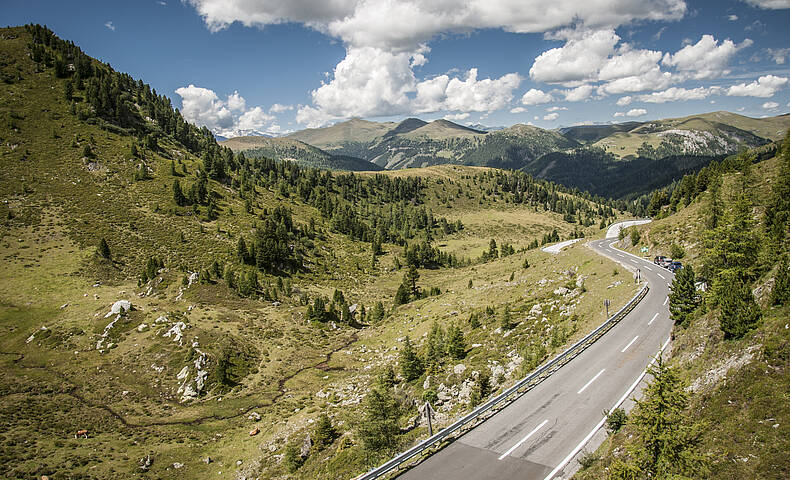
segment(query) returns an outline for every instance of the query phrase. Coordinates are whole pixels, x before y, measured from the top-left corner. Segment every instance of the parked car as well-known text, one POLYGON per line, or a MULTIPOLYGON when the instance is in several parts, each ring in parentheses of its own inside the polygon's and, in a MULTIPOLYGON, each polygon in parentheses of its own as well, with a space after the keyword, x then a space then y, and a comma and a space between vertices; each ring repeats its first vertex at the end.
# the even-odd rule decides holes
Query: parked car
POLYGON ((674 273, 683 268, 682 263, 680 262, 674 261, 670 263, 670 264, 667 268, 673 273, 674 273))
POLYGON ((658 255, 654 259, 654 264, 658 265, 662 265, 663 263, 667 258, 667 257, 658 255))

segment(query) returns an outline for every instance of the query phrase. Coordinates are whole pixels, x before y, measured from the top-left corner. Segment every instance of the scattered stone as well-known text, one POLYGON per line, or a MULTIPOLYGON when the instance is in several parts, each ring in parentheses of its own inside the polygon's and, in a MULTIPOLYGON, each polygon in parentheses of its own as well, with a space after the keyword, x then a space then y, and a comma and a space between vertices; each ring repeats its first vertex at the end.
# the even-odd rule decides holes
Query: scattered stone
POLYGON ((248 417, 249 420, 258 421, 259 421, 261 417, 259 413, 252 411, 248 417))
POLYGON ((249 436, 253 436, 257 435, 260 431, 260 429, 256 426, 249 432, 249 436))
POLYGON ((570 291, 565 287, 559 287, 552 292, 556 295, 565 295, 570 291))
POLYGON ((458 364, 454 366, 453 369, 454 374, 459 375, 463 373, 467 368, 466 365, 462 364, 458 364))
POLYGON ((184 330, 187 330, 187 326, 184 322, 180 321, 174 324, 169 330, 162 335, 164 337, 173 337, 173 341, 177 342, 181 345, 184 330))
POLYGON ((179 469, 185 466, 183 465, 185 464, 178 462, 174 462, 172 466, 173 466, 174 469, 179 469))
POLYGON ((60 305, 60 309, 64 309, 69 306, 69 303, 66 303, 61 306, 60 305))
POLYGON ((212 461, 211 457, 207 457, 202 461, 207 464, 213 463, 212 462, 212 461))
POLYGON ((127 300, 117 300, 112 306, 110 311, 105 316, 106 319, 113 315, 118 315, 132 310, 132 304, 127 300))
POLYGON ((307 458, 308 457, 313 444, 312 441, 311 436, 308 434, 302 444, 300 452, 300 456, 303 458, 307 458))
POLYGON ((139 467, 141 470, 145 472, 149 470, 154 461, 153 457, 149 454, 144 457, 143 457, 138 461, 139 467))
POLYGON ((238 466, 242 465, 243 461, 241 460, 237 460, 236 463, 237 467, 238 466))
POLYGON ((138 324, 137 330, 138 332, 142 332, 145 331, 148 327, 148 325, 144 323, 139 325, 138 324))

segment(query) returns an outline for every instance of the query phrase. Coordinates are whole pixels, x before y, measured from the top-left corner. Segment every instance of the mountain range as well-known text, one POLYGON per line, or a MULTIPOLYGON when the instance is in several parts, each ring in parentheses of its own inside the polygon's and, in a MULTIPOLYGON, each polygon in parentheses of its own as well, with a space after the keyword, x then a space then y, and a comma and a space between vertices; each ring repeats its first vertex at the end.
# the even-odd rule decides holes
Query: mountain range
POLYGON ((497 167, 524 171, 536 177, 559 182, 596 194, 616 197, 641 194, 700 169, 713 160, 737 153, 742 149, 762 146, 781 138, 790 125, 790 114, 758 119, 722 111, 684 117, 642 122, 625 122, 620 124, 575 126, 552 130, 521 124, 490 131, 463 126, 444 119, 428 122, 415 118, 408 118, 400 122, 375 122, 356 118, 326 127, 298 131, 281 138, 243 137, 220 142, 236 151, 245 151, 252 155, 294 161, 301 164, 341 170, 389 170, 447 164, 497 167), (633 182, 622 182, 625 177, 633 182))

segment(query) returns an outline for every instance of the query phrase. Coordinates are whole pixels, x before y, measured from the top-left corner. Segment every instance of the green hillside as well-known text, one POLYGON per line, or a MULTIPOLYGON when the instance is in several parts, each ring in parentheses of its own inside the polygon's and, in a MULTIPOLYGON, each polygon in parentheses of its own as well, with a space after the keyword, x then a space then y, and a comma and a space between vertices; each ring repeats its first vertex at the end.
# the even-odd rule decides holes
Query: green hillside
MULTIPOLYGON (((523 373, 513 363, 517 356, 527 370, 599 324, 603 296, 621 304, 633 295, 634 284, 619 282, 610 265, 579 245, 554 258, 535 247, 559 239, 600 234, 601 228, 623 216, 626 203, 607 201, 520 173, 465 166, 444 166, 393 172, 340 173, 239 154, 215 142, 209 130, 186 123, 168 100, 144 83, 91 58, 42 26, 0 29, 2 80, 0 89, 0 253, 4 274, 0 278, 0 422, 0 471, 6 478, 220 478, 220 474, 250 478, 352 478, 380 459, 426 435, 425 426, 408 427, 416 400, 445 391, 426 379, 442 377, 446 389, 468 384, 493 362, 513 366, 491 378, 495 392, 523 373), (373 389, 385 396, 391 426, 386 446, 370 445, 364 420, 371 409, 367 398, 373 389), (407 335, 427 368, 406 379, 398 364, 407 335), (452 333, 453 347, 436 349, 438 332, 452 333), (536 323, 529 313, 536 304, 544 305, 546 321, 536 323), (513 329, 494 334, 507 310, 513 329), (314 443, 301 457, 299 447, 309 435, 314 443), (458 375, 453 368, 463 361, 466 371, 458 375), (573 294, 553 293, 561 285, 573 294)), ((472 407, 472 400, 444 402, 436 420, 439 425, 472 407)))
POLYGON ((441 120, 428 123, 411 117, 398 124, 372 122, 355 119, 328 127, 297 132, 288 136, 332 153, 364 159, 388 170, 446 164, 487 166, 525 171, 531 175, 611 198, 634 197, 671 184, 687 173, 696 172, 713 160, 719 160, 744 148, 766 145, 779 138, 790 125, 790 115, 756 119, 726 112, 715 112, 680 118, 606 125, 577 126, 551 131, 528 125, 518 125, 486 133, 441 120))
POLYGON ((348 171, 374 171, 383 170, 379 166, 367 161, 353 157, 334 155, 299 141, 287 138, 269 138, 257 136, 237 137, 219 142, 220 145, 225 146, 236 152, 244 152, 245 156, 251 158, 266 158, 284 161, 292 161, 304 167, 348 171))
MULTIPOLYGON (((608 438, 596 452, 585 455, 582 471, 574 478, 648 478, 647 471, 658 471, 690 478, 786 478, 790 472, 788 459, 790 410, 786 391, 790 381, 790 336, 787 325, 790 314, 790 272, 788 268, 788 246, 790 242, 790 204, 790 141, 786 138, 779 154, 760 161, 759 152, 749 152, 708 166, 696 174, 686 176, 672 189, 655 191, 650 202, 657 221, 637 228, 639 239, 634 245, 628 232, 624 243, 635 253, 648 246, 651 255, 668 255, 680 260, 695 273, 687 278, 708 284, 708 290, 670 296, 670 310, 675 320, 672 349, 667 362, 679 382, 663 391, 664 407, 651 411, 647 403, 633 411, 623 429, 608 438), (661 432, 675 432, 658 440, 645 426, 660 413, 664 418, 661 432), (656 461, 642 455, 646 444, 653 444, 659 452, 656 461)), ((672 289, 682 292, 677 276, 672 289)))

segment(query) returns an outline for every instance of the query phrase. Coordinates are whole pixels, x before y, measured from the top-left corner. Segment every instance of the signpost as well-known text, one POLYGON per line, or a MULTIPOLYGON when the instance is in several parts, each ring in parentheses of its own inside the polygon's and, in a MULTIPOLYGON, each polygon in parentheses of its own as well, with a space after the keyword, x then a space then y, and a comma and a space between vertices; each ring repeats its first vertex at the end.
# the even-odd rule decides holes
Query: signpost
POLYGON ((433 436, 432 423, 432 415, 436 412, 427 400, 421 409, 420 409, 422 414, 426 417, 429 430, 429 437, 433 436))
POLYGON ((609 299, 605 299, 604 302, 604 304, 606 308, 606 317, 608 320, 609 316, 609 311, 610 301, 609 299))

